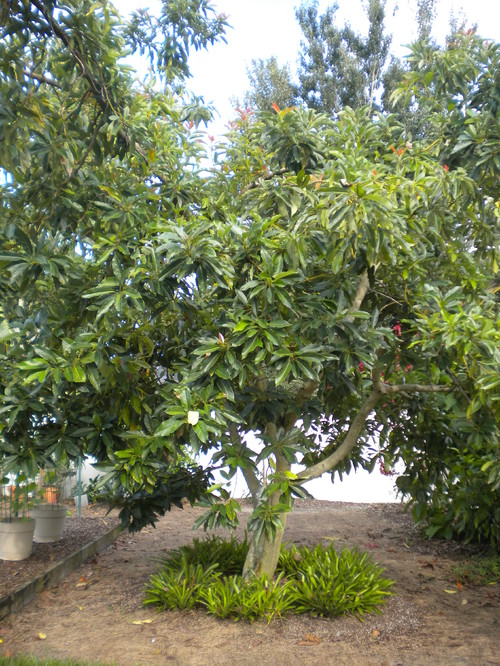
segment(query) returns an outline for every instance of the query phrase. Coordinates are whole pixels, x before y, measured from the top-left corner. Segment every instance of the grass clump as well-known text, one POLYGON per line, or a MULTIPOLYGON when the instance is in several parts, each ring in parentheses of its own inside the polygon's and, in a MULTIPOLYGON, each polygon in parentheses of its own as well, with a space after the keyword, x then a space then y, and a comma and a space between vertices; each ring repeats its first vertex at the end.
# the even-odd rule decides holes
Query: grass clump
POLYGON ((354 614, 360 617, 369 612, 380 612, 379 608, 391 593, 393 582, 382 577, 384 569, 373 561, 368 554, 349 550, 335 551, 333 545, 327 548, 320 545, 313 549, 305 547, 288 549, 282 547, 275 579, 269 580, 266 576, 246 581, 240 575, 248 548, 248 542, 226 541, 217 536, 202 541, 196 538, 192 545, 182 547, 163 558, 159 572, 151 577, 145 591, 145 605, 155 605, 162 610, 202 607, 206 612, 219 618, 252 621, 263 617, 267 620, 290 613, 332 617, 347 614, 354 614))
POLYGON ((484 553, 473 556, 454 566, 452 570, 453 575, 456 580, 463 584, 481 585, 494 584, 500 582, 500 553, 484 553))

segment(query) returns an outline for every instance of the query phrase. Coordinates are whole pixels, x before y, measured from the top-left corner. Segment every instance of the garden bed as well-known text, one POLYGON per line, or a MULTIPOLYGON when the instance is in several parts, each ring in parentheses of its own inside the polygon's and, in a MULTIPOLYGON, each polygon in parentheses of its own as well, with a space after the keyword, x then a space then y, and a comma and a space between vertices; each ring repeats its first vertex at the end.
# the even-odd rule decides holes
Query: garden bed
MULTIPOLYGON (((0 622, 0 655, 29 654, 61 658, 77 658, 126 666, 157 664, 204 666, 260 665, 264 666, 334 664, 342 666, 450 665, 485 666, 498 663, 500 648, 500 585, 460 585, 453 568, 476 550, 453 542, 431 541, 422 539, 401 507, 393 504, 353 504, 302 500, 288 519, 285 539, 298 545, 335 544, 338 549, 355 546, 370 553, 374 560, 386 567, 386 575, 395 580, 395 594, 382 609, 382 613, 366 615, 363 622, 353 616, 331 619, 291 616, 253 623, 222 621, 206 615, 202 610, 165 612, 143 607, 144 587, 165 551, 193 541, 193 522, 200 514, 200 509, 175 510, 159 521, 157 529, 147 528, 138 534, 123 533, 111 546, 71 574, 62 583, 38 595, 26 608, 0 622)), ((245 505, 244 511, 247 517, 251 508, 245 505)), ((243 527, 236 534, 243 536, 243 527)))

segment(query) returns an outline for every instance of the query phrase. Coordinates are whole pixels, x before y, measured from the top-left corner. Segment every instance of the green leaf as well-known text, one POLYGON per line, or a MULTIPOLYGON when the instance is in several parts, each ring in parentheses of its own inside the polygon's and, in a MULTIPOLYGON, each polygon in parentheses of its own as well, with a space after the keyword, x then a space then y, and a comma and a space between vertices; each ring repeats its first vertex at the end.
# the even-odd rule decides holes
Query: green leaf
POLYGON ((155 432, 155 436, 164 437, 170 436, 178 430, 183 425, 183 421, 176 419, 169 419, 164 423, 159 426, 155 432))
POLYGON ((284 382, 289 375, 292 370, 292 365, 290 360, 288 360, 283 367, 276 376, 275 381, 276 386, 278 386, 284 382))

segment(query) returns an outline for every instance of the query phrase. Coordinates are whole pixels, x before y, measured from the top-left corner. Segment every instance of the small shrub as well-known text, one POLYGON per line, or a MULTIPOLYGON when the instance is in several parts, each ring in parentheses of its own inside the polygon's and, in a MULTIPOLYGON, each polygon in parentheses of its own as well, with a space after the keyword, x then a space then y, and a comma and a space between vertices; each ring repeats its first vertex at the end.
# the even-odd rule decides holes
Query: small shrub
POLYGON ((207 613, 222 619, 227 619, 236 615, 238 606, 241 596, 241 581, 236 577, 230 576, 226 578, 214 578, 213 582, 199 592, 199 601, 206 609, 207 613))
POLYGON ((162 558, 160 571, 152 576, 145 590, 144 604, 157 606, 161 609, 190 609, 196 606, 204 607, 207 613, 219 618, 252 621, 262 617, 269 621, 274 617, 291 613, 333 617, 344 614, 355 614, 361 618, 365 612, 379 611, 379 607, 391 593, 393 582, 382 577, 383 568, 372 561, 368 554, 345 550, 337 553, 332 546, 326 549, 321 546, 311 549, 306 547, 286 549, 282 548, 275 579, 269 581, 266 576, 246 581, 240 576, 248 548, 247 542, 225 541, 217 536, 201 541, 196 538, 191 546, 184 546, 162 558))
POLYGON ((210 587, 200 591, 200 601, 205 607, 208 613, 225 620, 231 616, 236 620, 243 619, 251 622, 262 617, 269 621, 276 615, 280 617, 293 610, 294 601, 292 591, 294 581, 284 581, 282 573, 277 579, 271 581, 265 576, 247 581, 240 576, 231 576, 227 578, 220 578, 210 587))
POLYGON ((201 564, 190 564, 183 558, 174 568, 166 567, 157 574, 151 577, 144 603, 162 606, 164 610, 175 608, 188 610, 200 602, 199 594, 200 590, 214 583, 220 575, 215 569, 215 564, 204 569, 201 564))
POLYGON ((246 540, 239 542, 233 536, 229 541, 217 536, 213 536, 201 540, 194 537, 192 545, 182 546, 178 549, 168 552, 166 556, 159 560, 160 565, 170 569, 175 569, 180 567, 183 561, 189 564, 200 565, 205 569, 216 565, 218 571, 224 576, 237 575, 242 571, 248 548, 248 544, 246 540))
POLYGON ((326 549, 319 544, 314 550, 304 547, 297 549, 292 546, 290 550, 281 553, 278 570, 295 579, 295 597, 294 610, 298 613, 309 613, 315 616, 336 616, 351 613, 361 616, 366 612, 379 612, 378 606, 383 603, 390 594, 393 582, 380 576, 385 569, 373 562, 368 554, 357 551, 343 550, 338 554, 332 545, 326 549))

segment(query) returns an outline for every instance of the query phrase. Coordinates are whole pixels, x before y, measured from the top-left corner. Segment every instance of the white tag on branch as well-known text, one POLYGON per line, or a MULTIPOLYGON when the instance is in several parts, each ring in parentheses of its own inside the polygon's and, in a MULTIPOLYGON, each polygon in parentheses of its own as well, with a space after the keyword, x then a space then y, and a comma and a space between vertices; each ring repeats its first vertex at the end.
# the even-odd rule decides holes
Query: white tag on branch
POLYGON ((197 411, 188 411, 187 418, 187 420, 188 424, 193 425, 193 426, 197 424, 199 420, 199 412, 197 411))

